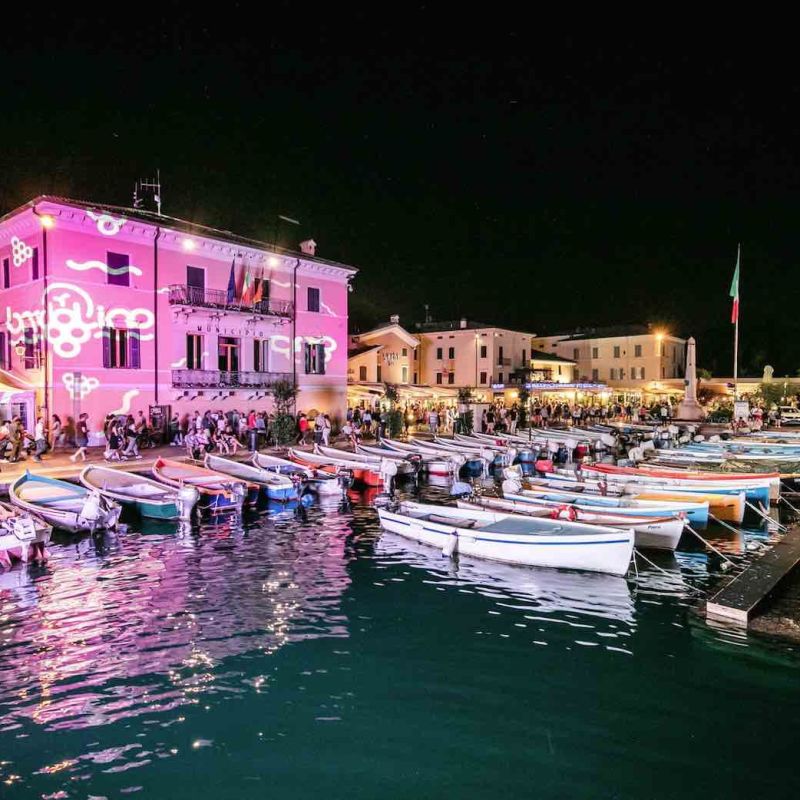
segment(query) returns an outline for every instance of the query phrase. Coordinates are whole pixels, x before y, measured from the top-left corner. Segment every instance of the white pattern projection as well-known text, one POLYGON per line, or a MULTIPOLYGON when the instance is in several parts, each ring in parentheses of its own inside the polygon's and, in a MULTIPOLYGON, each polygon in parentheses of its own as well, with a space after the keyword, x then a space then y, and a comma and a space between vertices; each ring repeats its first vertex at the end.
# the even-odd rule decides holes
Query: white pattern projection
MULTIPOLYGON (((320 337, 315 337, 309 336, 305 337, 299 336, 295 338, 295 342, 294 349, 296 354, 300 353, 305 343, 314 344, 323 344, 325 349, 325 361, 327 364, 331 360, 333 353, 338 347, 336 340, 328 335, 320 337)), ((270 338, 270 349, 274 352, 278 353, 290 358, 290 337, 281 335, 276 335, 270 338)))
MULTIPOLYGON (((62 358, 76 358, 80 353, 83 345, 92 338, 101 338, 103 327, 119 324, 128 328, 139 328, 141 341, 153 340, 153 333, 146 333, 154 327, 154 316, 150 310, 143 308, 128 309, 116 307, 107 310, 101 305, 96 306, 87 292, 78 286, 64 282, 54 282, 48 288, 42 301, 48 303, 48 339, 55 353, 62 358)), ((44 310, 15 312, 7 305, 6 312, 6 326, 11 336, 19 336, 27 326, 37 332, 44 329, 44 310)))
POLYGON ((66 263, 69 268, 76 271, 85 271, 97 269, 106 274, 115 275, 125 274, 129 272, 137 277, 143 274, 141 269, 133 265, 124 266, 116 268, 109 267, 106 263, 98 260, 91 260, 84 262, 77 262, 69 258, 66 263))
POLYGON ((96 222, 97 229, 100 234, 106 236, 113 236, 117 234, 125 222, 124 218, 116 218, 108 214, 96 214, 88 210, 86 215, 96 222))
POLYGON ((115 415, 125 415, 130 413, 132 400, 141 393, 139 389, 132 389, 124 392, 121 407, 108 413, 115 415))
POLYGON ((76 381, 73 373, 67 373, 61 378, 71 399, 83 399, 95 389, 99 387, 100 383, 98 378, 82 376, 76 381))
POLYGON ((11 238, 12 252, 12 257, 14 266, 19 267, 33 256, 33 249, 22 240, 15 236, 11 238))

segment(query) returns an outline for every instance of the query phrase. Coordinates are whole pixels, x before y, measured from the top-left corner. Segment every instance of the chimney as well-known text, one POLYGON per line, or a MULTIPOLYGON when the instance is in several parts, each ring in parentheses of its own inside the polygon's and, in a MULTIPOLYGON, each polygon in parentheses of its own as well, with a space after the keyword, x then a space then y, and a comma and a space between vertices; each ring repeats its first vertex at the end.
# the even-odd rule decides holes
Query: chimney
POLYGON ((463 316, 460 320, 460 328, 462 329, 466 329, 467 327, 467 319, 463 316))
POLYGON ((399 325, 400 320, 399 315, 395 314, 390 316, 390 323, 395 325, 399 325))
POLYGON ((312 239, 308 239, 300 242, 300 249, 303 254, 311 255, 311 256, 315 255, 316 246, 316 242, 312 239))

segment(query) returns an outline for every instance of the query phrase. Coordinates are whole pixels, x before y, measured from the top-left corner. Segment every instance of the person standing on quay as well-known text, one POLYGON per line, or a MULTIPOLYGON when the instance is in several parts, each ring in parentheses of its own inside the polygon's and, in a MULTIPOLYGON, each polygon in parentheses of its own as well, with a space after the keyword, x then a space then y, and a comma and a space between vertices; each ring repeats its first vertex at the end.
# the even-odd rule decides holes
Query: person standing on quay
POLYGON ((47 439, 44 421, 41 416, 37 418, 34 435, 35 449, 33 458, 37 463, 42 461, 41 455, 47 450, 47 439))
POLYGON ((77 425, 76 438, 77 450, 74 454, 70 456, 70 460, 74 463, 79 455, 84 462, 86 459, 86 448, 88 444, 88 414, 84 412, 80 414, 77 425))

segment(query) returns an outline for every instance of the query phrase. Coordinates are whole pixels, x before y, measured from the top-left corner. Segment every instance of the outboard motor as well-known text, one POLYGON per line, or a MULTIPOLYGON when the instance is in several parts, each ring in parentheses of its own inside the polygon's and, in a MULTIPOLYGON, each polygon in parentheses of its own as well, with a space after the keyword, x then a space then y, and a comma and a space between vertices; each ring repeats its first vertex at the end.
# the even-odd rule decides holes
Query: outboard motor
POLYGON ((409 454, 407 459, 411 465, 413 472, 413 477, 415 482, 418 482, 423 465, 422 456, 417 453, 409 454))
POLYGON ((199 498, 199 492, 194 486, 188 485, 183 485, 177 492, 176 504, 179 514, 180 520, 189 520, 196 504, 199 498))
POLYGON ((79 518, 79 522, 83 525, 86 525, 92 532, 97 527, 102 525, 104 515, 101 494, 97 491, 91 491, 88 495, 83 505, 79 518))
POLYGON ((456 481, 452 485, 450 491, 450 496, 459 497, 468 496, 473 494, 473 487, 469 484, 464 482, 456 481))
POLYGON ((346 496, 347 491, 353 487, 354 481, 354 474, 352 469, 346 468, 340 468, 337 472, 337 479, 344 495, 346 496))
POLYGON ((517 494, 521 491, 522 485, 518 479, 512 478, 507 478, 503 480, 501 487, 503 495, 512 494, 517 494))

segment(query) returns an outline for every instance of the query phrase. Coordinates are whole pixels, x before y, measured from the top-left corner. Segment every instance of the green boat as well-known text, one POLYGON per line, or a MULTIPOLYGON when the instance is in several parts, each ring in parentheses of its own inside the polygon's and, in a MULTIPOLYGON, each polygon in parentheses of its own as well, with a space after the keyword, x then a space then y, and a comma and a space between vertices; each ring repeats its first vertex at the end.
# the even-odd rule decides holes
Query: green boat
POLYGON ((112 499, 124 505, 134 507, 142 517, 166 520, 189 519, 199 496, 197 489, 189 485, 179 488, 173 488, 141 475, 99 465, 91 465, 84 468, 80 475, 80 482, 89 489, 96 489, 104 496, 112 499))

